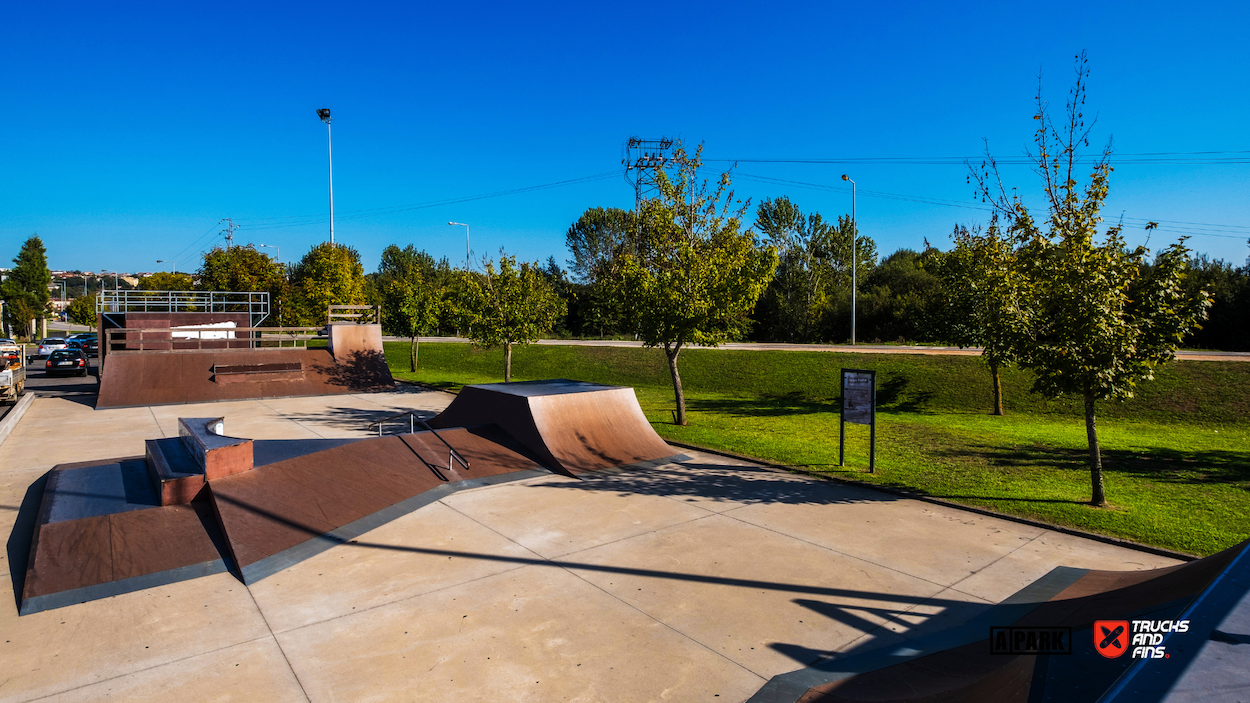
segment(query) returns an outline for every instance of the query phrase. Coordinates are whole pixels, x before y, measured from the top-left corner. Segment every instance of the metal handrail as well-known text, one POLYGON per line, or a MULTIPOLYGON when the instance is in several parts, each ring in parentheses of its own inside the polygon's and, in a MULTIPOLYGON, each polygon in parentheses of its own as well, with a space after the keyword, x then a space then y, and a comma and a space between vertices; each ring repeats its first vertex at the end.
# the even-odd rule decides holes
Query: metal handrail
POLYGON ((466 471, 470 468, 470 463, 423 419, 417 417, 415 411, 406 411, 371 423, 368 427, 371 429, 377 425, 379 437, 383 435, 383 428, 385 422, 406 416, 410 418, 410 434, 415 432, 415 425, 419 424, 427 430, 448 448, 449 452, 448 470, 451 471, 453 459, 462 465, 466 471))
POLYGON ((332 323, 338 321, 348 321, 360 324, 375 324, 381 322, 381 313, 380 306, 362 305, 329 305, 327 311, 327 322, 332 323), (340 312, 342 311, 363 311, 361 312, 340 312))

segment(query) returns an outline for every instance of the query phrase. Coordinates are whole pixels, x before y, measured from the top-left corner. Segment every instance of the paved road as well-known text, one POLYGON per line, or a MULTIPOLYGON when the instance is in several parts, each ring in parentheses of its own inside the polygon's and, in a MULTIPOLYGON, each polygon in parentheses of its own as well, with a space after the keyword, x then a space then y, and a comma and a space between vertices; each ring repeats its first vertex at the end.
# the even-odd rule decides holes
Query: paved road
MULTIPOLYGON (((981 354, 981 348, 963 348, 944 346, 912 346, 864 344, 856 345, 767 343, 728 343, 714 348, 726 350, 771 351, 815 351, 856 353, 947 355, 976 356, 981 354)), ((643 347, 642 342, 630 340, 583 340, 543 339, 538 341, 537 345, 611 347, 643 347)), ((1188 351, 1178 351, 1177 356, 1182 360, 1215 361, 1250 361, 1250 352, 1188 351)), ((457 337, 421 337, 420 342, 450 342, 469 343, 470 339, 457 337)), ((384 341, 409 341, 406 337, 388 337, 384 341)))

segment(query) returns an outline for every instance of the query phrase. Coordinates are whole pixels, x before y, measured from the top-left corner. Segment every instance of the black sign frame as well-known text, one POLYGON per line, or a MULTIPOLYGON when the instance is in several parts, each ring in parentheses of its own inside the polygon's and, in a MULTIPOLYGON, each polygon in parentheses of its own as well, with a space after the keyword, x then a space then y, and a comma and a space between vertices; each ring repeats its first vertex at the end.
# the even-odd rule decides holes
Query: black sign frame
POLYGON ((876 381, 876 370, 842 368, 840 375, 840 426, 839 449, 839 466, 845 466, 845 432, 847 401, 847 379, 852 374, 860 375, 865 374, 869 376, 871 392, 870 397, 870 429, 870 450, 869 473, 875 473, 876 381))

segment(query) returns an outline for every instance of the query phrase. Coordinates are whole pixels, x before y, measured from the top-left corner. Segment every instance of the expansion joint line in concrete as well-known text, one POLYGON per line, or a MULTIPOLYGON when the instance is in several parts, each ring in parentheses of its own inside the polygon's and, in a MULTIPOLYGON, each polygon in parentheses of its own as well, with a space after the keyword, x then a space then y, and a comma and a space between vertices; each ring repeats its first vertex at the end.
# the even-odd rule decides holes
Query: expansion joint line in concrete
POLYGON ((256 599, 249 586, 245 584, 244 587, 252 601, 257 613, 261 616, 270 637, 278 648, 283 657, 286 664, 297 684, 300 688, 305 700, 311 703, 311 699, 308 694, 298 674, 295 670, 287 654, 273 631, 271 626, 259 603, 256 599))
POLYGON ((300 428, 313 433, 318 438, 327 439, 327 437, 314 429, 305 425, 294 418, 287 415, 275 408, 269 405, 263 400, 257 400, 258 404, 265 408, 281 419, 288 421, 300 428))
POLYGON ((162 438, 166 438, 167 436, 162 428, 159 419, 155 416, 154 410, 152 406, 148 406, 148 410, 153 420, 156 429, 160 434, 162 438))
MULTIPOLYGON (((554 562, 550 559, 536 553, 470 516, 445 503, 445 506, 506 540, 531 553, 551 567, 557 568, 580 580, 626 607, 655 622, 678 636, 695 644, 721 659, 765 681, 769 678, 760 674, 737 662, 694 637, 677 629, 673 626, 586 579, 568 567, 554 562)), ((562 558, 576 553, 660 531, 658 529, 623 538, 566 554, 562 558)), ((707 515, 677 524, 682 525, 712 516, 707 515)), ((669 525, 662 529, 668 529, 674 526, 669 525)), ((518 568, 538 565, 530 564, 518 568)))
POLYGON ((209 650, 196 652, 187 656, 161 663, 89 682, 81 685, 39 696, 35 698, 25 699, 25 703, 33 703, 63 696, 67 693, 119 680, 131 676, 170 666, 245 645, 263 641, 265 637, 261 637, 225 645, 209 650))

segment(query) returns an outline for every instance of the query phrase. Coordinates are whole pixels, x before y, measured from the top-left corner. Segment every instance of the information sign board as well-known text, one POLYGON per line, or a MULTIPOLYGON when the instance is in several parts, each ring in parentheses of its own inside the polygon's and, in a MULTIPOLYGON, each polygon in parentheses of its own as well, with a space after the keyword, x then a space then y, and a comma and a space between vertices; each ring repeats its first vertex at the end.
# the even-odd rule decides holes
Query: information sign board
POLYGON ((870 425, 870 444, 869 473, 875 472, 875 371, 855 369, 841 369, 841 396, 839 465, 844 465, 845 447, 845 423, 870 425))
POLYGON ((842 381, 842 413, 844 421, 857 424, 868 425, 872 424, 874 412, 873 404, 874 374, 870 372, 843 370, 842 381))

